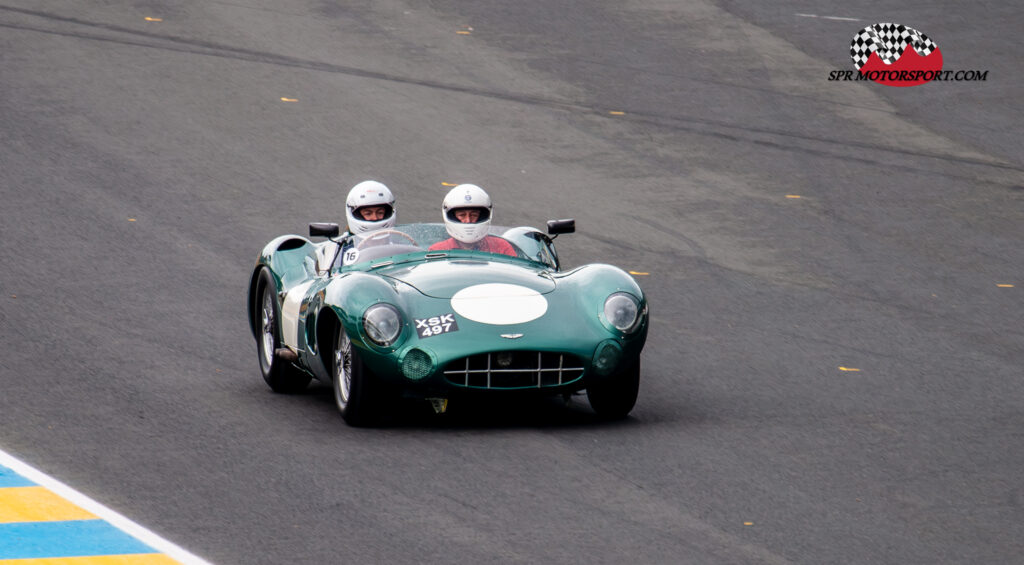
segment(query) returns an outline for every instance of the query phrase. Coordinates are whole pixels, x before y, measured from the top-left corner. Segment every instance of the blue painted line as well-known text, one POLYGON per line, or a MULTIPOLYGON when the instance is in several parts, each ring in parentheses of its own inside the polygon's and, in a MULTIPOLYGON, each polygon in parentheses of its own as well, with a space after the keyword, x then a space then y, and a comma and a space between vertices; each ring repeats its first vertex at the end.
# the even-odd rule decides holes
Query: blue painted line
POLYGON ((77 521, 43 522, 27 522, 0 524, 0 559, 19 559, 156 553, 152 548, 102 520, 79 520, 77 521))
POLYGON ((7 467, 0 465, 0 488, 35 486, 35 483, 23 477, 7 467))

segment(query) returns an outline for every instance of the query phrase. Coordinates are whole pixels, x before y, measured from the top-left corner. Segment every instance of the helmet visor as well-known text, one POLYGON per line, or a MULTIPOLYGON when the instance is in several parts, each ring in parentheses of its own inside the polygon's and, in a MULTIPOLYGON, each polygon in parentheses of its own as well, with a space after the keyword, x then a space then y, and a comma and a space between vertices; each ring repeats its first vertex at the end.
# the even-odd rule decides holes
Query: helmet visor
POLYGON ((477 224, 489 221, 490 217, 490 209, 483 207, 460 207, 458 208, 453 208, 447 211, 446 217, 450 222, 457 223, 477 224))
POLYGON ((367 205, 358 207, 353 210, 353 214, 357 220, 368 221, 372 222, 389 220, 393 215, 394 211, 392 206, 388 204, 376 204, 374 205, 367 205))

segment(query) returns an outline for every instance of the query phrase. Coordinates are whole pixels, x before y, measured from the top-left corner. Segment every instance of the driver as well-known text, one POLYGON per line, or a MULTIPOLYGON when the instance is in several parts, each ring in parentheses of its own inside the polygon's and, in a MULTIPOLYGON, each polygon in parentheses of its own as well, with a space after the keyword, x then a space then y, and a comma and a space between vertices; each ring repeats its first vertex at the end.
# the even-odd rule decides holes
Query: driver
POLYGON ((347 196, 345 209, 348 232, 340 247, 323 246, 318 264, 338 266, 343 262, 343 258, 353 246, 353 241, 348 235, 355 235, 382 229, 391 229, 396 224, 395 197, 388 187, 382 183, 372 180, 365 180, 352 187, 347 196))
POLYGON ((481 187, 471 184, 461 184, 452 189, 443 200, 442 215, 447 231, 452 237, 429 246, 430 251, 460 249, 475 250, 507 255, 515 257, 517 254, 511 244, 499 237, 487 235, 492 217, 492 204, 489 196, 481 187))
POLYGON ((346 202, 346 212, 349 234, 358 234, 378 229, 391 228, 396 224, 395 197, 387 186, 374 180, 367 180, 357 184, 350 190, 346 202))

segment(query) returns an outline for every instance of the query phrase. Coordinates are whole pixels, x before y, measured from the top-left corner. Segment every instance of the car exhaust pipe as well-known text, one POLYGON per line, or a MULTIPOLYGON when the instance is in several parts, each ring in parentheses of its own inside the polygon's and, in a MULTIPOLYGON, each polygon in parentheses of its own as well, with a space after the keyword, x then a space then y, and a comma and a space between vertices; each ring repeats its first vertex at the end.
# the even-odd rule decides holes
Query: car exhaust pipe
POLYGON ((287 348, 279 348, 274 350, 274 356, 285 361, 291 362, 295 362, 299 359, 297 353, 287 348))

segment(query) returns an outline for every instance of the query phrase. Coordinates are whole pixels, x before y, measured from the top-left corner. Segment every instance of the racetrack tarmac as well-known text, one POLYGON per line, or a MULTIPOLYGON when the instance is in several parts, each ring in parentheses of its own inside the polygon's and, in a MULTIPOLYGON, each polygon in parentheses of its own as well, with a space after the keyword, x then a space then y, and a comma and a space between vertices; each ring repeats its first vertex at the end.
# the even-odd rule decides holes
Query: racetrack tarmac
POLYGON ((1012 564, 1024 553, 1024 370, 1024 204, 1019 31, 1024 15, 1014 2, 885 7, 861 1, 839 3, 639 0, 582 2, 249 0, 154 2, 119 0, 0 0, 0 334, 7 349, 0 367, 0 447, 211 563, 705 563, 1012 564), (246 286, 259 249, 277 234, 304 233, 311 221, 341 221, 347 188, 369 177, 385 182, 397 193, 399 222, 440 221, 440 201, 451 183, 474 182, 491 192, 498 224, 542 226, 550 218, 576 218, 578 232, 558 238, 560 256, 570 267, 603 261, 633 272, 650 299, 652 316, 638 407, 623 422, 597 422, 583 396, 560 402, 457 405, 441 418, 422 405, 401 405, 382 428, 346 427, 323 384, 291 397, 272 393, 261 380, 245 310, 246 286), (868 82, 829 82, 830 71, 851 69, 850 40, 864 26, 892 21, 922 30, 942 48, 946 69, 989 70, 987 80, 892 88, 868 82))

